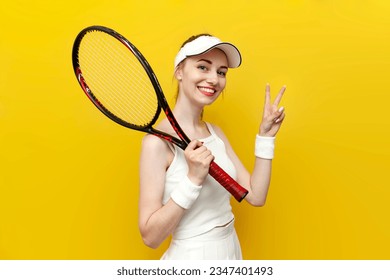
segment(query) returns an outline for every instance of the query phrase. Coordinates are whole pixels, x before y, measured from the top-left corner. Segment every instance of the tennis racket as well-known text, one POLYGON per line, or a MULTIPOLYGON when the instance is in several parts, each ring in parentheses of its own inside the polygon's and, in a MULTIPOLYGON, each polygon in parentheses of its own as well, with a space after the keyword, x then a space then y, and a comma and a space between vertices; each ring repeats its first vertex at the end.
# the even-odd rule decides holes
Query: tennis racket
MULTIPOLYGON (((172 143, 184 150, 191 141, 179 126, 167 102, 156 76, 148 62, 137 48, 125 38, 114 30, 101 26, 91 26, 82 30, 75 39, 72 52, 73 68, 78 81, 86 95, 99 110, 110 119, 125 127, 155 135, 172 143), (173 136, 153 128, 160 114, 162 109, 179 138, 173 136)), ((249 192, 241 186, 213 161, 210 165, 209 174, 234 196, 236 200, 241 201, 249 192)))

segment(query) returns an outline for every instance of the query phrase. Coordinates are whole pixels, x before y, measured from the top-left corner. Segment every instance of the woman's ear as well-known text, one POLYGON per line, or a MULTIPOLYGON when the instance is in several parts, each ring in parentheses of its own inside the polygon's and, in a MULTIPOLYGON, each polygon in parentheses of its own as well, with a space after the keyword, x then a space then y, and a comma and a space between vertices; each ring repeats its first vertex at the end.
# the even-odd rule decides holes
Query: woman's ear
POLYGON ((180 66, 180 64, 176 69, 174 73, 175 78, 179 81, 183 80, 182 79, 182 70, 180 66))

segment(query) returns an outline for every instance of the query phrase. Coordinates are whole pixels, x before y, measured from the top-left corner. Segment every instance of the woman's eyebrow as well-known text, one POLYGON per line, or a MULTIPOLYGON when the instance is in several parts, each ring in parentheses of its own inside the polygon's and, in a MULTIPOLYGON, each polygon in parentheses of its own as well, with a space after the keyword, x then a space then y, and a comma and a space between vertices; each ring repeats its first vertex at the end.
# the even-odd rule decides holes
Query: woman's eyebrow
POLYGON ((209 60, 205 59, 200 59, 196 62, 200 62, 203 61, 207 63, 211 64, 213 63, 209 60))
MULTIPOLYGON (((212 64, 212 61, 205 59, 200 59, 196 62, 200 62, 203 61, 209 64, 212 64)), ((228 69, 228 67, 226 66, 221 66, 220 68, 228 69)))

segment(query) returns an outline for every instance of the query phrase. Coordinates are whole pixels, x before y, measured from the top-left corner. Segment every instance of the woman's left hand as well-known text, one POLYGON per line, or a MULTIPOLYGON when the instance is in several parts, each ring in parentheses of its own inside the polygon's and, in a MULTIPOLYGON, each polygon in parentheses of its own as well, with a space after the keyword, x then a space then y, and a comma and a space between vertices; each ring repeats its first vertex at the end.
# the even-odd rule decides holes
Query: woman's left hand
POLYGON ((285 117, 284 107, 278 108, 279 104, 286 89, 286 86, 283 86, 276 97, 273 103, 271 103, 270 85, 268 83, 266 86, 265 99, 262 122, 260 126, 259 133, 260 136, 273 137, 276 135, 285 117))

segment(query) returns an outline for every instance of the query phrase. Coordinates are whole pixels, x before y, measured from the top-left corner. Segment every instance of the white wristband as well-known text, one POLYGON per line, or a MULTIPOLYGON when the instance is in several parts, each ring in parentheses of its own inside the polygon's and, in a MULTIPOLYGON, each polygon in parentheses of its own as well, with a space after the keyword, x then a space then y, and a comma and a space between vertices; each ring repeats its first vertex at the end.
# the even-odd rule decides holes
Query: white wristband
POLYGON ((182 208, 187 209, 191 208, 191 207, 198 197, 202 188, 202 186, 198 186, 192 183, 186 175, 182 183, 181 181, 172 193, 171 192, 171 197, 175 203, 182 207, 182 208))
POLYGON ((256 135, 255 148, 255 156, 260 158, 267 159, 273 159, 274 155, 274 149, 275 137, 267 137, 256 135))

